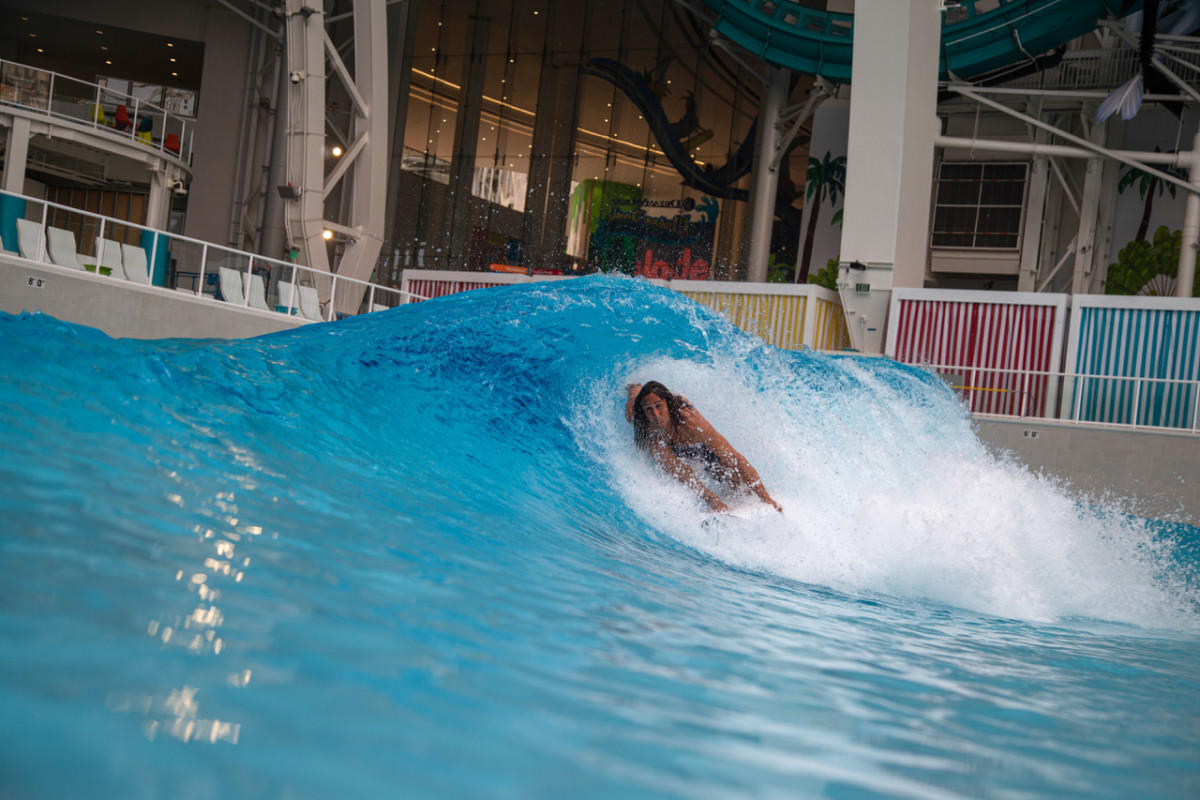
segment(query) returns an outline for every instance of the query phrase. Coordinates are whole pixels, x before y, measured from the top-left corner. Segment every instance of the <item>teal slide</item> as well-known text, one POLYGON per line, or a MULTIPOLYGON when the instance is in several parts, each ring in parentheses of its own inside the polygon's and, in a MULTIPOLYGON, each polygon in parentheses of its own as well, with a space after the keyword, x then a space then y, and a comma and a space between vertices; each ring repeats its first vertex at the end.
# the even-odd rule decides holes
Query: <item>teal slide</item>
MULTIPOLYGON (((1140 1, 1123 10, 1121 0, 998 0, 963 0, 944 12, 939 72, 944 80, 951 73, 961 78, 969 78, 1036 57, 1094 29, 1098 19, 1115 18, 1142 9, 1140 1), (977 5, 988 9, 977 12, 977 5)), ((810 9, 787 0, 698 0, 718 16, 712 28, 727 39, 771 65, 820 76, 838 84, 851 82, 852 43, 854 15, 810 9)))

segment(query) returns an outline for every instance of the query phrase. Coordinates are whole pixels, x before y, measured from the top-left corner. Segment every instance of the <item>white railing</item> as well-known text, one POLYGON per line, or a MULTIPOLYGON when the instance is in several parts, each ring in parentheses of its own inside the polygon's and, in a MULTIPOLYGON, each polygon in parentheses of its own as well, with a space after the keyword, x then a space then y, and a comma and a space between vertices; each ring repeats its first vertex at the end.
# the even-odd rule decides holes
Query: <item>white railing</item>
POLYGON ((171 154, 190 164, 194 141, 194 124, 138 97, 51 71, 0 59, 0 103, 38 112, 130 138, 156 150, 171 154))
POLYGON ((1200 380, 1169 379, 1098 374, 1004 369, 983 366, 943 365, 921 365, 946 380, 970 406, 973 393, 1000 392, 1014 396, 1016 413, 1004 414, 975 412, 975 416, 993 418, 1048 419, 1077 423, 1098 424, 1122 428, 1200 433, 1200 380), (1037 396, 1048 395, 1051 402, 1045 403, 1037 396))
POLYGON ((24 219, 38 224, 38 238, 31 253, 21 255, 38 262, 54 263, 47 245, 52 230, 81 235, 74 240, 80 251, 72 255, 77 263, 65 264, 121 280, 126 266, 106 263, 104 241, 135 244, 146 252, 147 284, 137 277, 124 278, 165 291, 180 291, 252 309, 271 311, 305 318, 311 321, 328 321, 352 315, 334 311, 341 293, 362 297, 358 313, 367 313, 426 298, 413 293, 235 249, 50 202, 0 191, 0 195, 26 201, 24 219), (228 297, 222 292, 221 269, 238 272, 241 296, 228 297), (306 307, 303 295, 317 291, 318 312, 306 307), (261 277, 263 297, 255 297, 251 276, 261 277), (162 283, 154 282, 161 272, 162 283))

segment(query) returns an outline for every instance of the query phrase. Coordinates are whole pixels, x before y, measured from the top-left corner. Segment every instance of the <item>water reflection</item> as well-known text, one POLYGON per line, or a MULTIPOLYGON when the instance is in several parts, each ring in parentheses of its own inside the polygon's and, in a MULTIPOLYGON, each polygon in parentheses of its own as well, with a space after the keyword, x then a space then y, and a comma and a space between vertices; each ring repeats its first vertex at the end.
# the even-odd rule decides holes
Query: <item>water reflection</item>
MULTIPOLYGON (((180 648, 196 656, 219 657, 226 646, 218 632, 226 620, 219 602, 223 587, 241 583, 251 559, 239 550, 252 538, 262 534, 261 526, 239 525, 233 493, 224 491, 214 498, 214 504, 225 516, 225 530, 219 532, 200 524, 193 531, 206 546, 202 548, 198 570, 178 569, 174 580, 198 601, 189 613, 153 619, 147 623, 146 632, 163 647, 180 648)), ((111 694, 106 705, 114 712, 139 714, 145 717, 142 728, 149 741, 165 735, 184 742, 193 742, 238 744, 242 723, 201 716, 200 687, 185 684, 168 692, 165 696, 139 693, 111 694)), ((235 688, 245 688, 253 675, 249 668, 228 674, 226 684, 235 688)))

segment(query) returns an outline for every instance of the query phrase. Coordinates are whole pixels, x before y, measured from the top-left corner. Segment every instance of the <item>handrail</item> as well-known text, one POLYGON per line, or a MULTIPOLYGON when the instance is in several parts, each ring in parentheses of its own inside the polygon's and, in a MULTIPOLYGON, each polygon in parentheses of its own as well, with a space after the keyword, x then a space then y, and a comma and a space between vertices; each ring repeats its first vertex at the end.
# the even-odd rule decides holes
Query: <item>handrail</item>
POLYGON ((971 374, 971 380, 964 379, 963 385, 950 387, 966 391, 996 391, 1022 393, 1022 414, 1004 414, 973 412, 975 416, 992 418, 1051 419, 1074 423, 1098 424, 1120 428, 1157 430, 1200 434, 1200 379, 1166 378, 1115 375, 1102 373, 1012 369, 979 365, 921 363, 916 365, 936 373, 971 374), (1157 425, 1138 422, 1143 392, 1156 386, 1185 394, 1181 404, 1183 408, 1190 406, 1191 425, 1157 425), (1097 381, 1132 384, 1128 400, 1115 403, 1107 416, 1120 417, 1128 415, 1130 422, 1116 422, 1100 419, 1084 419, 1083 398, 1089 381, 1097 381), (1046 379, 1049 385, 1061 381, 1061 397, 1057 398, 1047 414, 1030 416, 1028 412, 1029 383, 1031 379, 1046 379), (1022 377, 1022 389, 1015 389, 979 386, 977 378, 981 373, 988 375, 1013 375, 1022 377))
MULTIPOLYGON (((153 278, 161 247, 173 242, 199 248, 194 295, 204 296, 205 276, 216 272, 214 250, 218 251, 243 276, 250 274, 252 269, 267 266, 290 278, 293 288, 283 313, 291 315, 298 312, 297 277, 303 275, 313 287, 320 286, 322 281, 329 283, 329 298, 324 303, 323 320, 333 321, 335 302, 339 287, 360 287, 368 299, 366 307, 369 313, 373 308, 376 294, 397 297, 395 305, 429 298, 397 288, 339 275, 292 262, 272 258, 215 244, 179 234, 153 229, 146 226, 49 201, 1 191, 0 194, 41 205, 38 261, 47 262, 46 232, 49 227, 49 209, 54 209, 98 221, 98 234, 92 242, 98 263, 102 248, 101 240, 107 227, 121 226, 150 235, 152 241, 148 271, 151 287, 171 292, 168 287, 154 286, 153 278), (161 246, 158 241, 160 237, 167 241, 161 246)), ((230 303, 235 307, 248 308, 250 290, 247 286, 239 303, 230 303)), ((88 242, 81 239, 76 245, 84 248, 88 242)), ((349 317, 357 314, 342 314, 349 317)))
POLYGON ((53 71, 0 59, 0 103, 43 113, 51 117, 69 120, 126 137, 190 164, 194 140, 195 126, 176 114, 132 95, 53 71), (102 120, 99 111, 110 105, 113 111, 120 105, 125 105, 131 117, 128 130, 118 130, 102 120), (138 123, 142 120, 151 120, 150 138, 139 136, 138 123), (167 147, 168 137, 173 134, 179 137, 179 151, 167 147), (71 92, 66 88, 74 85, 77 91, 71 92))

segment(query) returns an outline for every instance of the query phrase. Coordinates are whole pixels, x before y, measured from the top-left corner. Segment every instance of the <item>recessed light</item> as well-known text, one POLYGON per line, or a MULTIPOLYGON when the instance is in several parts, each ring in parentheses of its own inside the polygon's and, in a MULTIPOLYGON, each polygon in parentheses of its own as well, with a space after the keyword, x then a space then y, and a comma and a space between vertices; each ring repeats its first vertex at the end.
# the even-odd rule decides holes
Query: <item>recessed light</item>
POLYGON ((168 47, 174 47, 174 44, 170 42, 169 42, 165 45, 168 47))
POLYGON ((174 63, 177 61, 176 58, 173 57, 168 60, 172 63, 174 63))
POLYGON ((178 77, 178 73, 176 72, 172 72, 171 75, 175 77, 178 77))
POLYGON ((96 32, 98 34, 103 35, 103 30, 97 29, 96 32))
POLYGON ((112 63, 112 61, 111 60, 107 60, 105 61, 106 65, 111 65, 112 63))

